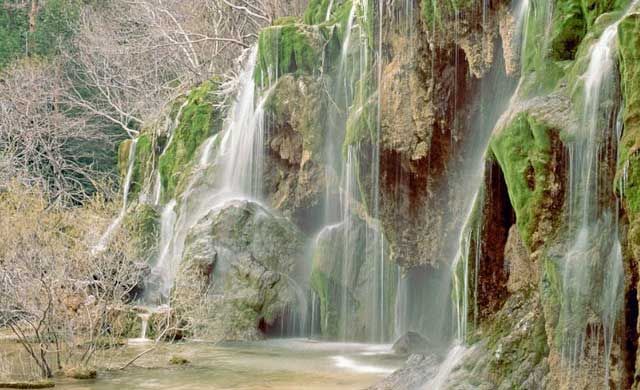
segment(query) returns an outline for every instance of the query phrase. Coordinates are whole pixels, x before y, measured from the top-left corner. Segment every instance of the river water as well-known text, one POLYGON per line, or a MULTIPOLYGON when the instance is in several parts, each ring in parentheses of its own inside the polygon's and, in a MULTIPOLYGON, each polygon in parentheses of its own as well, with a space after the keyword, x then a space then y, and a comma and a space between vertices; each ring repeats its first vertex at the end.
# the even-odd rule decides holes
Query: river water
MULTIPOLYGON (((267 341, 217 345, 205 342, 191 342, 160 345, 156 351, 144 356, 125 370, 100 371, 97 380, 79 381, 67 379, 56 380, 56 388, 72 390, 90 389, 96 390, 151 389, 239 389, 243 390, 272 389, 286 390, 301 389, 313 390, 330 389, 365 389, 400 367, 404 360, 392 354, 390 345, 318 342, 306 339, 275 339, 267 341), (172 356, 181 356, 190 362, 182 366, 175 366, 168 363, 172 356)), ((121 365, 132 357, 150 347, 150 345, 133 345, 120 350, 118 358, 109 357, 114 367, 121 365)))

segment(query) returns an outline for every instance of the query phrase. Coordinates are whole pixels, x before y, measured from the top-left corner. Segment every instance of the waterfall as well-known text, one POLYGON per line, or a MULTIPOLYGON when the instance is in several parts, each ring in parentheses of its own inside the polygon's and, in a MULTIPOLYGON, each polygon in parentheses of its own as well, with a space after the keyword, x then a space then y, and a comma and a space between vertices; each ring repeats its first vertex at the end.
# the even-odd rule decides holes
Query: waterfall
MULTIPOLYGON (((467 338, 469 309, 469 299, 470 289, 469 282, 470 278, 469 259, 471 255, 471 251, 473 239, 472 235, 479 230, 479 220, 474 212, 476 206, 480 206, 482 188, 479 185, 469 206, 465 220, 465 224, 462 229, 458 246, 458 250, 451 265, 452 273, 452 293, 454 305, 455 331, 457 343, 464 343, 467 338)), ((479 252, 477 249, 475 252, 476 276, 479 263, 479 252)), ((477 277, 473 279, 477 281, 477 277)))
MULTIPOLYGON (((563 259, 562 290, 560 325, 561 350, 564 362, 574 369, 578 368, 594 347, 598 352, 601 343, 605 350, 596 353, 604 358, 605 382, 608 386, 611 349, 616 321, 621 308, 623 289, 623 260, 618 227, 619 200, 612 197, 614 176, 610 168, 617 158, 615 153, 621 132, 622 124, 618 112, 620 103, 616 65, 616 47, 617 29, 621 18, 604 30, 600 38, 590 47, 588 68, 583 76, 584 86, 582 119, 569 144, 569 190, 567 199, 569 242, 568 248, 563 259)), ((640 2, 635 0, 630 7, 640 2)))
POLYGON ((256 103, 255 86, 253 77, 257 59, 257 47, 253 47, 250 52, 246 65, 239 77, 239 92, 236 100, 230 110, 221 139, 219 134, 215 134, 205 141, 200 148, 199 163, 180 198, 171 200, 164 207, 161 219, 160 249, 147 290, 147 299, 157 303, 168 298, 181 258, 187 233, 196 223, 210 211, 220 207, 231 199, 259 199, 262 192, 262 165, 264 161, 264 131, 263 106, 269 91, 256 103), (216 167, 216 175, 214 180, 205 180, 210 167, 216 167))
POLYGON ((423 388, 425 390, 439 390, 445 385, 449 376, 466 355, 469 349, 463 345, 455 344, 449 351, 444 361, 440 366, 436 376, 429 381, 423 388))
MULTIPOLYGON (((180 106, 174 118, 172 119, 169 114, 166 120, 165 133, 169 135, 167 143, 164 147, 162 152, 158 158, 158 160, 162 158, 173 142, 175 131, 180 123, 182 116, 182 112, 188 103, 188 99, 186 99, 180 106)), ((155 170, 155 177, 153 185, 151 188, 153 192, 153 204, 157 206, 160 205, 162 192, 162 185, 159 165, 155 170)))
POLYGON ((140 339, 145 340, 147 339, 148 324, 150 316, 150 314, 148 313, 141 313, 138 318, 141 318, 141 332, 140 339))
POLYGON ((122 192, 123 204, 117 217, 112 222, 100 238, 97 243, 92 249, 92 253, 96 254, 105 250, 114 232, 118 229, 124 218, 127 210, 129 192, 134 170, 136 157, 136 149, 137 139, 132 139, 129 148, 127 172, 124 179, 122 187, 123 188, 122 192))
MULTIPOLYGON (((330 299, 335 317, 330 320, 326 302, 320 302, 321 330, 326 331, 331 322, 335 321, 336 333, 332 336, 344 341, 362 339, 371 342, 382 342, 390 338, 393 325, 391 306, 392 296, 385 293, 392 290, 395 282, 395 266, 388 265, 387 248, 379 220, 379 188, 380 102, 377 88, 368 89, 371 76, 381 78, 381 54, 377 56, 378 68, 374 70, 367 31, 367 2, 353 1, 345 22, 339 60, 333 74, 327 75, 331 100, 327 116, 327 133, 324 138, 325 176, 324 217, 317 238, 313 243, 312 258, 314 264, 327 260, 336 264, 333 268, 325 265, 323 272, 330 273, 333 280, 340 284, 342 290, 334 296, 320 299, 330 299), (369 129, 371 136, 368 141, 353 141, 349 137, 353 127, 366 120, 376 121, 375 128, 369 129), (329 243, 338 240, 341 244, 340 248, 332 247, 329 243), (370 175, 371 181, 364 182, 365 175, 370 175), (359 324, 365 324, 362 329, 356 329, 359 324)), ((379 38, 381 46, 382 8, 379 12, 379 38)))

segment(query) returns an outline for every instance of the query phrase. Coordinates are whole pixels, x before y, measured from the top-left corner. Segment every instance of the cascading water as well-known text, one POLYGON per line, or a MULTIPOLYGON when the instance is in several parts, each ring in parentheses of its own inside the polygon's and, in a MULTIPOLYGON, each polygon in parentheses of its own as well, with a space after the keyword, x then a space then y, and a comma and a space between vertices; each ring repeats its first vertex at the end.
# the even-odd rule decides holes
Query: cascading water
MULTIPOLYGON (((340 293, 330 296, 317 294, 311 301, 311 311, 318 307, 318 315, 312 315, 313 321, 325 335, 343 340, 361 339, 375 343, 390 339, 392 326, 391 297, 388 293, 395 281, 395 267, 387 264, 387 249, 379 222, 379 154, 378 150, 380 142, 379 109, 370 110, 377 113, 377 127, 371 131, 376 134, 371 137, 370 145, 364 146, 357 142, 352 143, 348 136, 351 126, 357 126, 363 115, 370 115, 364 107, 371 105, 377 91, 366 89, 374 70, 371 65, 373 61, 370 57, 370 42, 366 32, 367 2, 353 1, 344 27, 342 45, 335 74, 328 76, 332 104, 327 115, 329 124, 324 146, 326 187, 324 203, 325 210, 323 226, 313 243, 312 257, 315 269, 312 273, 312 282, 320 283, 321 273, 328 276, 340 285, 340 293), (365 171, 371 176, 371 182, 363 183, 363 175, 365 171), (341 243, 340 248, 332 247, 330 243, 337 241, 341 243), (363 166, 362 156, 366 156, 369 166, 363 166), (341 183, 337 187, 331 183, 341 183)), ((315 284, 314 293, 323 288, 315 284)))
MULTIPOLYGON (((451 299, 453 303, 453 340, 446 359, 440 366, 434 378, 425 385, 423 389, 440 389, 446 382, 448 377, 454 368, 464 357, 469 350, 463 345, 467 340, 470 312, 476 313, 477 309, 471 310, 470 306, 475 304, 477 277, 480 264, 481 249, 479 243, 482 221, 479 209, 484 202, 483 180, 485 176, 485 154, 492 131, 509 106, 517 101, 519 88, 521 81, 513 80, 506 75, 506 64, 499 60, 503 57, 499 53, 490 72, 481 82, 479 94, 475 99, 481 107, 476 119, 471 122, 477 124, 473 142, 463 146, 461 152, 467 159, 460 169, 462 182, 457 185, 470 196, 461 200, 460 209, 464 211, 464 217, 460 218, 461 224, 454 230, 457 241, 455 252, 450 255, 450 266, 448 276, 451 281, 451 299), (474 269, 470 269, 472 254, 474 269), (474 302, 470 302, 470 298, 474 298, 474 302)), ((528 0, 521 0, 513 4, 513 12, 516 16, 515 31, 516 41, 511 44, 518 46, 510 48, 520 54, 523 62, 526 54, 523 49, 526 38, 526 20, 530 11, 528 0)))
MULTIPOLYGON (((604 384, 608 386, 611 350, 616 322, 621 309, 623 289, 623 259, 618 229, 619 200, 613 197, 613 169, 615 165, 617 145, 620 135, 621 123, 618 112, 620 103, 616 65, 617 21, 605 29, 601 36, 591 48, 589 65, 583 77, 584 86, 583 109, 581 124, 572 136, 569 146, 569 193, 567 197, 569 242, 568 249, 563 260, 562 300, 559 326, 563 360, 573 369, 580 367, 587 356, 601 356, 604 364, 604 384)), ((630 7, 640 3, 636 0, 630 7)))
POLYGON ((239 96, 231 111, 221 142, 217 133, 203 143, 200 152, 199 164, 180 199, 170 200, 164 207, 161 218, 161 236, 159 257, 152 272, 154 280, 147 289, 148 300, 157 301, 166 300, 174 280, 184 247, 184 241, 190 228, 211 210, 233 199, 258 199, 261 193, 264 134, 263 111, 264 97, 257 105, 255 101, 255 86, 253 77, 257 56, 257 49, 253 47, 245 68, 239 78, 239 96), (217 167, 215 180, 205 180, 212 167, 217 167), (218 148, 215 158, 211 158, 213 148, 218 148))
POLYGON ((127 210, 129 192, 133 174, 135 164, 137 139, 132 139, 129 148, 128 162, 127 171, 122 185, 123 191, 122 198, 123 196, 123 204, 118 215, 108 227, 92 250, 94 254, 104 251, 108 245, 113 233, 118 229, 124 218, 127 210))

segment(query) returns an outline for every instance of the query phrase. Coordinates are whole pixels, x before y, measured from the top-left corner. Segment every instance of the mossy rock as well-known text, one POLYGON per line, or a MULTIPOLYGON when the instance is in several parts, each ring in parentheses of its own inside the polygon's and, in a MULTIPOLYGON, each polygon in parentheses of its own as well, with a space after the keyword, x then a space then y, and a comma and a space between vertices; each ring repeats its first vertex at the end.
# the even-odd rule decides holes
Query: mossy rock
POLYGON ((174 365, 179 365, 179 366, 188 364, 191 361, 181 356, 175 355, 171 357, 169 361, 169 364, 174 365))
MULTIPOLYGON (((577 38, 572 36, 575 32, 569 29, 576 27, 576 21, 570 18, 566 20, 562 19, 554 21, 553 29, 548 29, 550 8, 546 4, 539 1, 532 1, 531 6, 534 10, 530 10, 524 25, 524 33, 525 41, 523 42, 521 64, 523 80, 519 92, 523 97, 547 93, 553 90, 564 76, 564 67, 555 60, 564 59, 567 54, 563 53, 554 59, 552 50, 555 41, 555 47, 566 47, 575 40, 581 40, 582 32, 577 38)), ((573 56, 573 52, 568 55, 573 56)))
POLYGON ((530 250, 532 246, 532 235, 537 228, 539 221, 538 215, 543 211, 543 205, 549 186, 553 184, 550 169, 553 155, 559 145, 554 145, 554 140, 559 138, 558 131, 547 126, 525 113, 520 113, 505 127, 493 135, 490 144, 490 150, 497 160, 504 175, 511 203, 516 214, 517 226, 525 244, 530 250))
POLYGON ((152 136, 148 134, 142 134, 137 139, 135 156, 135 160, 132 173, 130 192, 133 194, 140 193, 145 185, 145 180, 151 179, 155 163, 155 156, 152 136))
POLYGON ((160 216, 158 212, 152 205, 141 203, 127 213, 125 219, 124 223, 136 247, 138 257, 147 261, 154 257, 156 247, 158 240, 160 227, 159 224, 160 216))
POLYGON ((330 5, 333 0, 310 0, 304 14, 303 19, 306 24, 310 25, 319 24, 325 21, 327 12, 330 5))
POLYGON ((633 216, 638 216, 640 212, 640 157, 639 153, 640 147, 640 13, 635 13, 626 17, 620 24, 618 28, 619 50, 622 93, 624 100, 623 114, 624 132, 619 147, 618 181, 623 178, 622 184, 623 200, 625 207, 633 216))
POLYGON ((121 178, 125 177, 127 172, 129 160, 129 156, 131 151, 132 139, 124 139, 118 146, 118 171, 121 178))
POLYGON ((159 166, 163 191, 163 196, 165 200, 173 198, 178 194, 190 172, 190 167, 193 163, 198 147, 208 138, 221 130, 223 119, 223 113, 218 109, 213 107, 218 103, 218 98, 215 92, 219 83, 215 80, 210 80, 203 83, 188 94, 186 104, 183 108, 171 142, 159 159, 159 166))
POLYGON ((257 85, 272 85, 280 77, 287 74, 299 75, 303 74, 312 75, 319 73, 325 39, 318 28, 296 23, 290 23, 282 25, 268 27, 261 31, 258 42, 258 60, 254 76, 257 85))
MULTIPOLYGON (((129 191, 130 194, 135 194, 140 192, 153 171, 155 163, 154 140, 150 134, 144 133, 136 138, 135 152, 129 191)), ((130 156, 132 148, 133 140, 127 139, 120 143, 118 150, 118 167, 121 179, 124 181, 129 168, 130 156)))
POLYGON ((87 367, 72 367, 64 370, 64 376, 75 379, 82 380, 95 379, 97 376, 97 370, 93 368, 87 367))

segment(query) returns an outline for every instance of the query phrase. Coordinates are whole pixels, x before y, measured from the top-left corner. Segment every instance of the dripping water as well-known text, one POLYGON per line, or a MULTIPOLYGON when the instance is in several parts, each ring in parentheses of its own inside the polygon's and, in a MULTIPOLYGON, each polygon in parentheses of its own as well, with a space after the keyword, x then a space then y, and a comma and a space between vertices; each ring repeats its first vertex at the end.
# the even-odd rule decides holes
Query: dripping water
POLYGON ((136 151, 137 139, 132 139, 130 145, 129 150, 127 171, 123 183, 123 192, 122 190, 123 203, 118 215, 108 227, 92 250, 94 254, 102 252, 105 250, 114 232, 118 229, 124 218, 127 210, 129 192, 136 160, 136 151))

